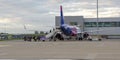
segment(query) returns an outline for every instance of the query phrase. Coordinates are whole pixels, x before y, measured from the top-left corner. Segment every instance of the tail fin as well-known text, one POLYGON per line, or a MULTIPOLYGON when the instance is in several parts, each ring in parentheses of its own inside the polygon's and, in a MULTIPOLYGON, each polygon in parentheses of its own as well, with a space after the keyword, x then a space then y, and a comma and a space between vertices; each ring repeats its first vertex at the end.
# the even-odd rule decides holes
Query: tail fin
POLYGON ((64 20, 62 8, 62 4, 60 7, 60 13, 61 21, 61 25, 64 24, 64 20))

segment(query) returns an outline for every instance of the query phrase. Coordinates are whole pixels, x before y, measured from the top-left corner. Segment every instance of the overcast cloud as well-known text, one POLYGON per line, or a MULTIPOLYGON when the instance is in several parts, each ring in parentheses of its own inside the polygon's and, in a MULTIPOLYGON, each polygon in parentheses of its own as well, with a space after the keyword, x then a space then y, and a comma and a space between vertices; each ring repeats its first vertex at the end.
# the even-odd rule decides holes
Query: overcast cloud
MULTIPOLYGON (((24 26, 25 24, 27 28, 27 29, 31 30, 35 30, 44 31, 42 30, 48 31, 48 30, 53 28, 51 27, 42 27, 43 25, 46 26, 54 26, 55 24, 55 16, 59 16, 59 6, 62 5, 63 5, 64 13, 65 16, 84 16, 86 18, 91 18, 89 17, 96 18, 96 0, 0 0, 0 32, 15 33, 20 33, 33 32, 31 31, 25 31, 24 26)), ((99 0, 99 17, 119 17, 120 15, 120 1, 118 0, 99 0)))

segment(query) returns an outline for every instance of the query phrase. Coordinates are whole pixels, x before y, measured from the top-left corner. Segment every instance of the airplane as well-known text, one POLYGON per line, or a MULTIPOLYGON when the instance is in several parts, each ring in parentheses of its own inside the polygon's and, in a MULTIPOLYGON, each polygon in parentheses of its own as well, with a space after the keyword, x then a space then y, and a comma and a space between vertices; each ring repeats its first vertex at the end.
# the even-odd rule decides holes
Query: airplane
MULTIPOLYGON (((62 9, 62 5, 60 5, 60 26, 59 26, 59 29, 60 31, 56 31, 56 30, 54 32, 52 32, 46 35, 46 38, 51 38, 52 37, 52 40, 56 41, 55 38, 59 39, 59 40, 64 40, 64 36, 69 36, 70 39, 71 37, 76 37, 77 38, 80 33, 83 36, 83 33, 86 33, 86 31, 82 32, 82 30, 78 26, 75 26, 75 25, 73 26, 73 25, 65 24, 65 22, 64 22, 63 9, 62 9), (60 36, 58 37, 58 36, 60 36), (60 37, 60 38, 59 38, 60 37)), ((26 29, 26 26, 24 26, 24 29, 26 29)), ((35 31, 35 30, 29 30, 29 31, 35 31)), ((56 27, 58 27, 57 25, 56 27)))
POLYGON ((77 26, 73 26, 68 24, 65 24, 64 19, 62 6, 61 4, 60 9, 60 23, 59 30, 61 31, 57 32, 56 37, 61 40, 65 39, 64 38, 63 35, 66 36, 73 37, 77 37, 78 34, 81 33, 81 29, 77 26), (58 38, 58 36, 60 37, 62 38, 58 38))
POLYGON ((76 36, 79 32, 80 34, 80 30, 81 31, 79 27, 70 25, 69 24, 65 24, 64 19, 62 7, 62 4, 60 7, 60 16, 61 20, 60 25, 61 23, 60 27, 61 31, 67 36, 76 36))
MULTIPOLYGON (((79 40, 82 40, 83 37, 83 34, 86 34, 86 33, 88 34, 87 32, 95 32, 100 30, 94 30, 94 31, 83 31, 80 29, 80 27, 77 26, 73 26, 73 25, 65 24, 65 22, 64 22, 63 9, 62 9, 62 5, 60 6, 60 23, 61 25, 60 25, 60 28, 59 28, 61 32, 61 33, 58 33, 58 34, 61 34, 60 37, 61 37, 60 40, 61 40, 61 38, 64 39, 64 37, 62 36, 63 33, 65 35, 70 37, 75 37, 78 38, 79 40), (80 36, 78 37, 78 35, 80 36), (79 38, 80 38, 80 39, 79 38)), ((88 35, 88 40, 92 41, 92 37, 88 35)), ((97 40, 101 41, 101 39, 99 37, 97 40)))
MULTIPOLYGON (((80 34, 80 30, 81 31, 79 27, 70 25, 69 24, 65 24, 64 19, 62 7, 62 4, 60 7, 60 16, 61 20, 60 24, 62 24, 58 27, 60 27, 61 32, 67 36, 76 36, 79 32, 80 34)), ((26 26, 27 25, 24 25, 24 29, 27 30, 27 29, 26 26)), ((36 31, 34 30, 28 30, 29 31, 36 31)), ((46 27, 45 25, 44 27, 46 27)))

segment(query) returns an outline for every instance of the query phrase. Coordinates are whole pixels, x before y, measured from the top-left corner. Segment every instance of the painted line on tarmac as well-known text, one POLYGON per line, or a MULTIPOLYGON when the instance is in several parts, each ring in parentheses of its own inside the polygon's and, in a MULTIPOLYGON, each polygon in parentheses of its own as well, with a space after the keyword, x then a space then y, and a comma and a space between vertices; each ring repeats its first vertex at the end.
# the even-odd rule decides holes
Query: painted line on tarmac
POLYGON ((6 53, 1 50, 0 51, 0 56, 8 55, 8 53, 6 53))
POLYGON ((1 60, 17 60, 15 59, 0 59, 1 60))
POLYGON ((9 45, 0 45, 0 47, 7 47, 11 45, 9 45))
POLYGON ((0 59, 1 60, 88 60, 86 59, 0 59))
POLYGON ((98 45, 98 47, 102 47, 106 44, 104 43, 102 43, 98 45))
MULTIPOLYGON (((37 60, 75 60, 73 59, 34 59, 37 60)), ((35 60, 33 59, 0 59, 1 60, 35 60)))
POLYGON ((77 59, 39 59, 42 60, 79 60, 77 59))
POLYGON ((89 59, 95 59, 97 55, 97 53, 90 53, 84 58, 89 59))
POLYGON ((1 56, 7 55, 7 53, 0 53, 0 57, 1 56))
POLYGON ((72 59, 39 59, 42 60, 74 60, 72 59))

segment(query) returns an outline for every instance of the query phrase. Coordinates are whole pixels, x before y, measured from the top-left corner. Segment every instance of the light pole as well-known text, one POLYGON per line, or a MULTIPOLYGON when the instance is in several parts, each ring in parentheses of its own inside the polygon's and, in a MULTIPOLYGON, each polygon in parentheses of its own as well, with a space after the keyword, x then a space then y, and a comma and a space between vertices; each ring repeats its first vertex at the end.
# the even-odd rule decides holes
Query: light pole
POLYGON ((6 28, 6 22, 5 24, 4 27, 5 25, 4 30, 5 35, 7 33, 6 30, 7 26, 6 28))
POLYGON ((101 41, 101 37, 99 35, 99 12, 98 8, 99 8, 98 4, 98 0, 97 1, 97 20, 96 25, 97 23, 96 27, 97 25, 97 31, 98 29, 97 34, 97 40, 101 41))
POLYGON ((98 4, 98 0, 97 1, 97 20, 96 24, 98 32, 97 30, 97 37, 99 37, 99 13, 98 8, 99 8, 98 4))

